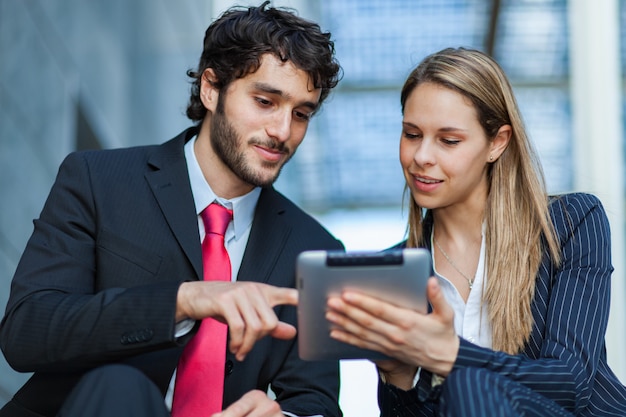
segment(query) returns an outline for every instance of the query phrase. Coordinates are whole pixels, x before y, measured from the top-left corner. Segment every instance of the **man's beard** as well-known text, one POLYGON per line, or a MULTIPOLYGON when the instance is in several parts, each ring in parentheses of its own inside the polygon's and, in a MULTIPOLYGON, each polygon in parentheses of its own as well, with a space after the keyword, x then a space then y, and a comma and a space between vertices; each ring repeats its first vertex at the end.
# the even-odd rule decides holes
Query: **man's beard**
POLYGON ((282 163, 271 163, 266 161, 261 163, 261 168, 276 169, 275 174, 266 179, 262 174, 265 170, 256 170, 246 160, 244 152, 240 148, 243 141, 227 118, 224 111, 224 102, 223 95, 219 95, 216 110, 211 119, 210 134, 210 138, 213 149, 218 156, 229 169, 242 180, 254 186, 265 187, 272 185, 278 177, 285 163, 290 159, 292 155, 290 151, 283 142, 268 139, 264 141, 254 138, 249 141, 249 144, 255 144, 281 152, 285 153, 287 157, 282 163))

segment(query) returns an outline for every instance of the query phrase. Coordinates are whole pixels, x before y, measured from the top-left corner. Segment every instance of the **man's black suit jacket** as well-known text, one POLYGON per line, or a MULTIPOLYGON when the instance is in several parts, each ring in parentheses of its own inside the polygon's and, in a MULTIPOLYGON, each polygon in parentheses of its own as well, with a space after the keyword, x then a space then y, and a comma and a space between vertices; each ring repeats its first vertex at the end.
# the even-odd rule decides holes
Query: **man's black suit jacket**
MULTIPOLYGON (((202 262, 197 219, 183 149, 184 143, 197 132, 193 127, 165 144, 114 150, 71 153, 63 163, 16 271, 6 312, 0 327, 0 343, 8 362, 18 371, 35 373, 32 377, 3 409, 0 416, 54 415, 73 386, 85 371, 105 363, 126 363, 138 367, 165 392, 185 342, 174 338, 176 293, 181 281, 202 279, 202 262)), ((338 416, 338 362, 317 363, 301 361, 297 356, 297 340, 283 341, 267 337, 254 344, 254 349, 242 363, 227 354, 224 405, 229 405, 251 389, 266 390, 270 384, 283 409, 301 415, 338 416)), ((239 281, 254 281, 287 287, 294 287, 295 258, 301 251, 311 249, 341 249, 342 245, 315 221, 270 186, 262 190, 256 209, 252 228, 238 276, 239 281)), ((296 309, 292 306, 280 306, 275 309, 281 320, 296 324, 296 309)))

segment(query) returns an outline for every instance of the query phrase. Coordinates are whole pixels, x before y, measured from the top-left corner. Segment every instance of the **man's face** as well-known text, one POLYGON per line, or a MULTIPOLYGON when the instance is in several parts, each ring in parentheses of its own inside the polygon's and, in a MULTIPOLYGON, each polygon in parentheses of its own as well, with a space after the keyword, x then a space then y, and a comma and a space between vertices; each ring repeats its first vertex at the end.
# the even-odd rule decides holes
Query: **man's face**
POLYGON ((210 103, 214 108, 207 107, 210 111, 210 142, 214 152, 228 170, 241 181, 252 186, 270 186, 277 178, 284 164, 291 158, 302 141, 306 132, 310 118, 318 106, 320 90, 313 88, 307 73, 297 68, 290 62, 283 63, 270 53, 262 57, 261 65, 257 71, 234 81, 226 88, 221 91, 212 90, 212 94, 219 96, 210 103))

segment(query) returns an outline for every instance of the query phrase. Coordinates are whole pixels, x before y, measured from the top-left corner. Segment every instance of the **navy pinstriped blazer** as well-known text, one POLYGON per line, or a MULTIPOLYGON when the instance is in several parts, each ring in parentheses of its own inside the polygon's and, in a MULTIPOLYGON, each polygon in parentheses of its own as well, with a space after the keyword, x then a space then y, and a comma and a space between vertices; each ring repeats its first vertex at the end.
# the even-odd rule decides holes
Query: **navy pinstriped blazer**
MULTIPOLYGON (((604 339, 609 315, 610 293, 610 282, 612 270, 609 222, 600 201, 594 195, 575 193, 552 198, 550 208, 551 217, 558 235, 563 263, 557 268, 553 266, 549 254, 545 254, 537 276, 535 296, 532 305, 534 328, 522 354, 512 355, 480 347, 461 338, 460 349, 453 370, 471 367, 482 368, 508 377, 551 399, 577 416, 626 416, 626 388, 617 378, 608 366, 604 339)), ((422 372, 420 381, 415 389, 406 392, 379 382, 379 401, 382 417, 422 415, 425 400, 431 395, 431 374, 422 372)))

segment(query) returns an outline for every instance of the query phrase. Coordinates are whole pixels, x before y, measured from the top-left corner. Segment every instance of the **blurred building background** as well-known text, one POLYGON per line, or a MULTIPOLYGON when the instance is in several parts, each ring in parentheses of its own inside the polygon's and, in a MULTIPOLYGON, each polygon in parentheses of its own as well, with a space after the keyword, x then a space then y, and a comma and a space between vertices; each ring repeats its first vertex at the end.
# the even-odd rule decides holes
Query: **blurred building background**
MULTIPOLYGON (((624 151, 626 48, 626 0, 591 2, 584 0, 276 0, 273 4, 292 7, 332 32, 345 77, 310 127, 309 135, 277 183, 277 187, 317 217, 352 250, 385 248, 403 238, 406 218, 402 207, 403 181, 397 155, 401 118, 398 92, 407 74, 426 55, 448 46, 468 46, 489 52, 500 62, 512 81, 530 133, 541 156, 550 192, 587 191, 596 193, 603 200, 613 227, 615 273, 608 347, 610 362, 622 379, 626 381, 625 338, 626 325, 624 271, 624 151)), ((11 277, 63 157, 75 149, 106 148, 164 142, 189 125, 184 113, 190 88, 184 71, 196 66, 206 25, 232 4, 259 4, 251 1, 207 0, 90 0, 0 0, 0 310, 6 305, 11 277)), ((374 369, 365 361, 342 362, 343 384, 341 401, 346 417, 377 417, 374 369)), ((14 372, 0 357, 0 406, 4 404, 29 376, 14 372)))

